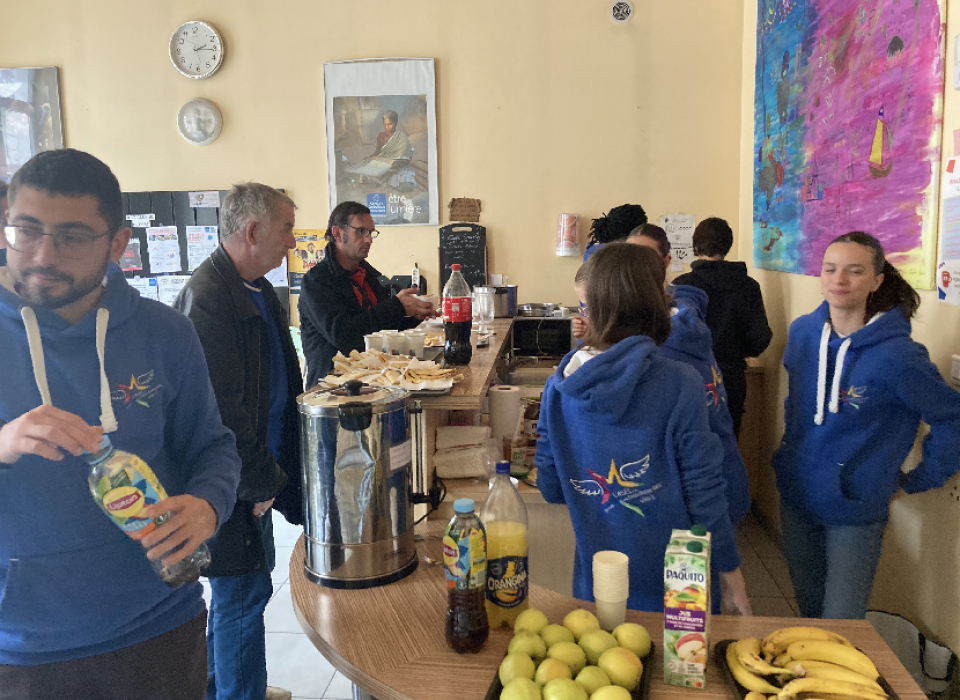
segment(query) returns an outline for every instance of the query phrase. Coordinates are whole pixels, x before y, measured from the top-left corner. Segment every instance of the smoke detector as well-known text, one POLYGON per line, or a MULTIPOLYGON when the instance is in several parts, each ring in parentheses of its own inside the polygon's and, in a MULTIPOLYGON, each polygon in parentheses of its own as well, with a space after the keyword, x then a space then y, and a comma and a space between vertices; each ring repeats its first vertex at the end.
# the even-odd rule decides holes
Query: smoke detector
POLYGON ((625 23, 632 19, 634 12, 634 8, 633 3, 628 0, 617 0, 610 6, 610 14, 612 19, 618 23, 625 23))

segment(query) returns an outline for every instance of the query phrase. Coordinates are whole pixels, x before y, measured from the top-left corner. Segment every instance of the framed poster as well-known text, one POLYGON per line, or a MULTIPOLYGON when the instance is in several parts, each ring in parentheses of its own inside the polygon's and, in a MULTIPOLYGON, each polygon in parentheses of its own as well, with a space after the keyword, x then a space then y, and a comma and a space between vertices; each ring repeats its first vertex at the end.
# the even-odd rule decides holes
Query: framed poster
POLYGON ((818 276, 823 254, 831 239, 857 229, 875 235, 882 243, 888 258, 914 287, 932 289, 935 258, 944 79, 944 0, 877 0, 868 4, 855 0, 759 0, 758 17, 753 156, 753 221, 754 263, 760 268, 818 276))
POLYGON ((368 206, 377 226, 439 224, 434 59, 399 58, 394 59, 368 59, 324 64, 324 77, 328 172, 331 210, 340 202, 356 201, 368 206))
POLYGON ((0 69, 0 180, 8 182, 17 170, 34 155, 42 151, 64 148, 59 89, 59 72, 57 67, 0 69))

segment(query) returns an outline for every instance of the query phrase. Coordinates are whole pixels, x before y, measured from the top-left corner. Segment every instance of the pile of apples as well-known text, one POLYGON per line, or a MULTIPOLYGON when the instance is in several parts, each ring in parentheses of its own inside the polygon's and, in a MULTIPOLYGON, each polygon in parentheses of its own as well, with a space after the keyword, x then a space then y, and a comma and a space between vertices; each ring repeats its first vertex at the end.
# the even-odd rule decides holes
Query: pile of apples
POLYGON ((542 611, 531 608, 519 614, 514 625, 514 636, 509 644, 508 653, 499 667, 499 677, 503 687, 499 700, 632 700, 631 692, 638 687, 643 671, 642 660, 651 650, 651 636, 641 624, 623 623, 611 632, 602 630, 596 616, 588 610, 576 609, 566 615, 562 624, 551 624, 542 611))

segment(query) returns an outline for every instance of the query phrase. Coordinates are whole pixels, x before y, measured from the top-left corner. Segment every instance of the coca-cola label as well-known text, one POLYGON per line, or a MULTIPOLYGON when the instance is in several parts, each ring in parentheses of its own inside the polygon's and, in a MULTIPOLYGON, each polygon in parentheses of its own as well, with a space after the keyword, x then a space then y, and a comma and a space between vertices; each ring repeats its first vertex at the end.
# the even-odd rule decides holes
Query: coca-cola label
POLYGON ((442 301, 443 322, 461 322, 472 321, 472 298, 468 296, 466 297, 444 297, 442 301))

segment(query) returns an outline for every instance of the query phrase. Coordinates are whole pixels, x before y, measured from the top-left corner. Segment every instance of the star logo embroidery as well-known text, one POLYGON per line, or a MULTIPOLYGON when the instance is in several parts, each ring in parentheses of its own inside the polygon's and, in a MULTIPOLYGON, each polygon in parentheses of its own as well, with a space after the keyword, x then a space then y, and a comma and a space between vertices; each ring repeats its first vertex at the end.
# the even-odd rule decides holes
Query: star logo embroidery
POLYGON ((705 384, 705 386, 707 393, 707 406, 717 407, 721 400, 721 395, 719 389, 723 382, 722 375, 716 366, 711 366, 711 370, 713 377, 713 382, 705 384))
POLYGON ((611 458, 609 473, 605 478, 590 468, 586 469, 590 479, 581 480, 569 479, 576 491, 585 496, 601 496, 601 506, 605 506, 604 510, 609 511, 616 503, 643 516, 643 511, 638 507, 627 502, 625 498, 644 484, 635 480, 644 474, 649 467, 649 454, 642 459, 624 464, 619 469, 611 458))
POLYGON ((859 387, 851 385, 848 389, 841 389, 839 393, 839 399, 841 403, 850 405, 858 410, 861 403, 865 402, 868 398, 866 395, 866 387, 862 386, 859 387))
POLYGON ((121 401, 123 405, 128 408, 134 404, 150 408, 149 402, 160 390, 160 386, 151 386, 154 376, 154 370, 138 376, 131 375, 129 384, 117 384, 117 390, 111 393, 112 401, 121 401))

